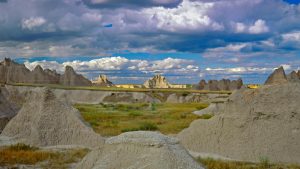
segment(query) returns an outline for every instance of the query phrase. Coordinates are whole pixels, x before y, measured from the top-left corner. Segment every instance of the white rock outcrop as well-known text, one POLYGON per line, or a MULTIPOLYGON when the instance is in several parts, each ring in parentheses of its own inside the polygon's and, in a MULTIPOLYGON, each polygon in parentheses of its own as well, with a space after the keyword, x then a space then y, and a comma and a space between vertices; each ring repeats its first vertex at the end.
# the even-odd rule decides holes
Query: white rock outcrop
POLYGON ((178 140, 155 132, 138 131, 136 132, 132 132, 124 133, 118 136, 107 139, 104 146, 101 148, 94 150, 85 157, 77 167, 77 169, 203 169, 188 153, 178 142, 178 140))

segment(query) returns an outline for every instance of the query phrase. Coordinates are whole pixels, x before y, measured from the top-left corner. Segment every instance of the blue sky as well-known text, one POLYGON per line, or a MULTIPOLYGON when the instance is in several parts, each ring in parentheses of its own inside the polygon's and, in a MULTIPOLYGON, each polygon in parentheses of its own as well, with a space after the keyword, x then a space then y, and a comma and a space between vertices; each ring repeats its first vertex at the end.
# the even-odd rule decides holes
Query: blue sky
POLYGON ((273 69, 281 65, 289 72, 300 68, 300 9, 299 0, 160 0, 147 0, 141 1, 126 0, 0 0, 0 58, 10 57, 32 69, 38 64, 45 68, 57 69, 62 72, 65 65, 72 65, 76 70, 91 79, 97 77, 100 73, 107 74, 114 83, 141 83, 152 75, 159 73, 163 74, 173 83, 196 83, 203 79, 216 79, 227 78, 234 79, 242 77, 246 83, 262 83, 273 69))

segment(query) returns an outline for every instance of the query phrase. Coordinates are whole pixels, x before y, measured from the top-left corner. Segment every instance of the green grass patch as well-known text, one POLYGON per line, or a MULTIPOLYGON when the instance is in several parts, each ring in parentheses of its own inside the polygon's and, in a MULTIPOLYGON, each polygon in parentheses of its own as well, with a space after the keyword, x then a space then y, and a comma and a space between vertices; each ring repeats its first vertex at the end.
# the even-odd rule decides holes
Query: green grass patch
POLYGON ((209 119, 213 117, 213 115, 209 114, 204 114, 199 117, 202 119, 209 119))
POLYGON ((175 134, 179 132, 183 129, 188 127, 193 120, 202 118, 198 116, 193 114, 192 112, 207 107, 207 104, 199 103, 148 103, 135 103, 131 104, 76 104, 75 106, 81 113, 84 119, 89 123, 90 123, 94 130, 102 135, 107 136, 114 136, 122 133, 123 132, 142 130, 153 131, 159 131, 165 134, 175 134))
POLYGON ((300 169, 300 167, 299 165, 287 164, 270 164, 268 160, 262 159, 260 163, 241 162, 235 161, 230 161, 218 160, 210 158, 199 158, 198 161, 199 162, 204 165, 207 169, 300 169))

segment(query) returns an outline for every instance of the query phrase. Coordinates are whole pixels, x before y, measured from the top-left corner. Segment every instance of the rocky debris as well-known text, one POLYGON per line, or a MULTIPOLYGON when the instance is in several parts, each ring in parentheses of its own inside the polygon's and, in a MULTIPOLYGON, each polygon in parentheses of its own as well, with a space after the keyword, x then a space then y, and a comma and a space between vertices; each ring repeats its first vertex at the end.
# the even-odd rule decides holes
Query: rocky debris
POLYGON ((0 62, 0 83, 4 84, 21 83, 47 84, 62 84, 68 86, 90 86, 92 85, 90 81, 85 78, 81 75, 76 74, 72 67, 68 66, 67 65, 66 70, 64 74, 62 75, 58 74, 54 69, 53 71, 48 69, 43 70, 41 66, 39 65, 34 68, 35 69, 31 71, 27 68, 26 68, 24 64, 19 64, 15 62, 8 58, 5 58, 4 61, 0 62))
POLYGON ((103 144, 104 140, 101 136, 93 132, 91 128, 85 124, 81 118, 79 111, 65 102, 58 100, 50 89, 44 88, 36 88, 29 96, 26 102, 16 116, 7 124, 2 133, 1 136, 10 137, 14 138, 18 142, 19 142, 36 146, 44 146, 67 145, 80 145, 90 147, 101 145, 103 144))
POLYGON ((275 69, 275 70, 267 79, 265 83, 265 85, 269 85, 280 84, 287 83, 288 81, 288 80, 285 73, 284 69, 282 66, 277 69, 275 69))
POLYGON ((124 133, 120 135, 115 137, 109 138, 105 141, 105 145, 101 148, 94 150, 85 157, 77 167, 77 169, 120 169, 118 168, 127 169, 160 169, 203 169, 188 153, 178 142, 178 140, 155 132, 138 131, 136 132, 132 132, 124 133))
POLYGON ((92 81, 93 85, 100 86, 110 87, 114 85, 113 84, 112 82, 108 80, 106 75, 99 75, 99 77, 94 81, 92 81))
POLYGON ((156 75, 152 78, 144 82, 143 87, 146 88, 171 88, 171 84, 169 83, 165 77, 159 74, 160 75, 156 75))
POLYGON ((244 89, 238 90, 231 95, 225 104, 222 112, 207 120, 198 120, 193 122, 189 127, 178 134, 178 137, 183 145, 192 152, 203 154, 216 154, 224 157, 241 161, 250 161, 259 162, 261 158, 266 158, 272 162, 300 163, 300 106, 299 102, 300 98, 300 83, 286 83, 279 85, 267 85, 257 89, 244 89))
POLYGON ((1 133, 3 129, 9 121, 9 120, 15 116, 18 110, 18 106, 17 106, 8 100, 6 94, 7 96, 6 92, 7 92, 4 87, 1 87, 0 90, 0 133, 1 133))
POLYGON ((196 89, 202 90, 217 91, 230 91, 239 89, 243 86, 243 82, 242 79, 234 80, 232 81, 228 79, 223 79, 221 80, 210 80, 207 82, 204 80, 202 80, 200 81, 198 86, 196 86, 196 89))

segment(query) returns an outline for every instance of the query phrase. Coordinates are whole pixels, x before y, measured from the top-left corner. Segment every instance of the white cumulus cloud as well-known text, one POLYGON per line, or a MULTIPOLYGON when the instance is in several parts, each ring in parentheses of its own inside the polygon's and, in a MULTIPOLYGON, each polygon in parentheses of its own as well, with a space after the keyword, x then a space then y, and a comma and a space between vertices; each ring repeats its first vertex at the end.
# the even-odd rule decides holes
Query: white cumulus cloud
POLYGON ((45 19, 42 17, 31 17, 28 19, 23 19, 22 22, 22 28, 25 29, 31 30, 37 27, 39 27, 43 25, 47 22, 46 19, 45 19))

